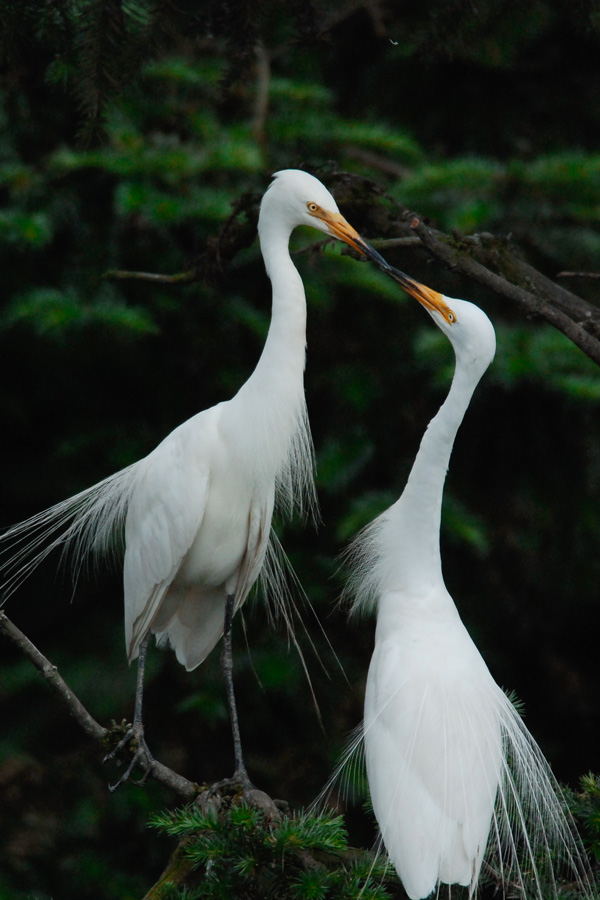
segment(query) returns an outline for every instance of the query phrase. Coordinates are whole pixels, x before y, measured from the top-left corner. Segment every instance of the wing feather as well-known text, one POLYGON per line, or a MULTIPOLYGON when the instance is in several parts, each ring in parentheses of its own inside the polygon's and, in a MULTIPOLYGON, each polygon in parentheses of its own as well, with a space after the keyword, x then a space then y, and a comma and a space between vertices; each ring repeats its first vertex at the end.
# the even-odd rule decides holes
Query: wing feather
POLYGON ((230 590, 234 595, 234 613, 244 603, 261 570, 269 540, 271 510, 256 502, 251 506, 248 517, 248 530, 246 548, 234 585, 211 587, 206 585, 186 584, 176 580, 167 591, 153 620, 153 628, 160 643, 166 640, 174 649, 179 661, 189 671, 201 664, 223 634, 226 593, 230 590))
POLYGON ((126 548, 124 566, 125 633, 126 645, 130 662, 137 657, 140 643, 149 629, 172 582, 200 527, 206 507, 209 487, 209 461, 205 450, 212 417, 201 415, 205 420, 199 430, 197 417, 174 431, 150 454, 141 462, 135 489, 130 500, 125 527, 126 548), (189 439, 192 421, 195 425, 194 441, 189 439))

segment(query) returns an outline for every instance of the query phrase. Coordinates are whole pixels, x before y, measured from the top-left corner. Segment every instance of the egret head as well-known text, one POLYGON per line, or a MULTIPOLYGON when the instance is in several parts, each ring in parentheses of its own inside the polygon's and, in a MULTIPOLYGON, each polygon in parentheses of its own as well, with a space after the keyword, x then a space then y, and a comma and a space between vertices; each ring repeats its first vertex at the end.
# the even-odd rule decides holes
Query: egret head
POLYGON ((401 271, 388 266, 386 272, 426 309, 440 329, 447 335, 457 354, 469 359, 476 365, 480 365, 483 371, 491 362, 495 354, 496 342, 494 328, 486 314, 475 304, 456 298, 450 298, 416 281, 401 271))
POLYGON ((320 181, 308 173, 300 170, 289 169, 274 173, 273 180, 262 201, 259 222, 259 231, 268 216, 284 221, 290 233, 296 226, 307 225, 344 242, 385 269, 390 268, 381 255, 369 245, 341 214, 334 198, 320 181))

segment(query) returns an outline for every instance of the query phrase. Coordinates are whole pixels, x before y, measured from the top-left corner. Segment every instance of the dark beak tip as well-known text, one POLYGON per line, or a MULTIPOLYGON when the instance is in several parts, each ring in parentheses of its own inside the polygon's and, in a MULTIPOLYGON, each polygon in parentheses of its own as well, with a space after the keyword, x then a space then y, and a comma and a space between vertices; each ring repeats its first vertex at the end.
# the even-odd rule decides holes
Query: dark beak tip
POLYGON ((366 242, 363 242, 361 249, 365 256, 373 262, 377 264, 382 270, 388 271, 392 268, 382 256, 371 245, 366 242))

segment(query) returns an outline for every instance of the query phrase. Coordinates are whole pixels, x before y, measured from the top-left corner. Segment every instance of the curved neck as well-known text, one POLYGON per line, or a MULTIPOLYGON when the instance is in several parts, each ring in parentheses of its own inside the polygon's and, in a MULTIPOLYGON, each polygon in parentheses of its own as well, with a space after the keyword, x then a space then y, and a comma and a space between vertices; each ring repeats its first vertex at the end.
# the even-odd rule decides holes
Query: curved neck
POLYGON ((268 335, 256 368, 234 398, 234 405, 243 405, 244 415, 238 419, 244 424, 238 440, 261 471, 284 482, 283 493, 297 494, 298 490, 293 486, 296 481, 304 485, 311 481, 312 457, 306 414, 303 379, 306 341, 306 302, 302 281, 291 259, 288 248, 290 231, 279 222, 274 225, 261 219, 259 223, 260 242, 266 269, 272 283, 272 312, 268 335))
POLYGON ((303 374, 305 363, 306 331, 306 302, 302 280, 290 257, 289 250, 290 231, 279 223, 274 224, 259 219, 259 238, 265 267, 272 284, 272 304, 271 319, 267 338, 255 370, 241 390, 247 393, 251 385, 253 392, 259 390, 258 399, 263 391, 274 397, 283 392, 288 394, 294 385, 302 391, 303 374))
POLYGON ((386 586, 393 590, 411 589, 426 592, 429 586, 443 583, 439 540, 444 483, 455 438, 479 379, 457 362, 454 378, 446 400, 428 426, 423 438, 404 491, 399 499, 383 516, 387 523, 382 526, 382 540, 393 542, 385 551, 394 555, 390 583, 386 586))

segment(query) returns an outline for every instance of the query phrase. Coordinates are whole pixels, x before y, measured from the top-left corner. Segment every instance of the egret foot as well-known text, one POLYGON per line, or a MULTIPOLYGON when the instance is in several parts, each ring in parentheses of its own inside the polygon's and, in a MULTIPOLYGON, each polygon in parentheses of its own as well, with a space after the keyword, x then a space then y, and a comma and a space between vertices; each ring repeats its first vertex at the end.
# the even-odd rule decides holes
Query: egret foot
POLYGON ((104 763, 116 758, 120 752, 129 744, 133 752, 133 756, 126 771, 115 785, 109 785, 109 790, 114 791, 122 784, 128 780, 135 766, 141 763, 145 770, 141 779, 135 784, 144 785, 151 773, 155 761, 145 741, 142 717, 143 685, 147 647, 150 639, 149 631, 139 645, 138 666, 133 724, 125 727, 125 733, 113 750, 104 757, 104 763))
POLYGON ((136 765, 142 765, 144 769, 144 775, 134 784, 144 785, 151 773, 155 761, 145 741, 143 723, 134 723, 128 726, 126 732, 113 749, 103 758, 103 764, 116 759, 127 746, 133 751, 133 755, 125 772, 114 785, 109 785, 109 790, 113 792, 129 779, 136 765))
POLYGON ((205 792, 202 803, 209 803, 213 800, 220 798, 229 797, 241 800, 247 805, 263 810, 273 818, 279 818, 281 814, 280 808, 274 800, 263 791, 255 787, 244 770, 243 772, 236 771, 232 776, 215 783, 205 792))
POLYGON ((215 783, 209 788, 209 795, 212 796, 217 793, 233 794, 240 793, 244 795, 256 789, 245 770, 236 770, 232 776, 215 783))

